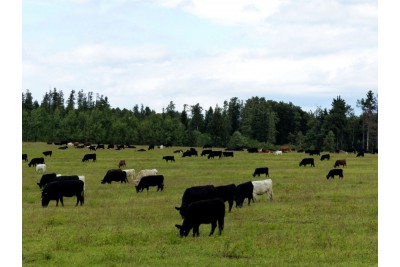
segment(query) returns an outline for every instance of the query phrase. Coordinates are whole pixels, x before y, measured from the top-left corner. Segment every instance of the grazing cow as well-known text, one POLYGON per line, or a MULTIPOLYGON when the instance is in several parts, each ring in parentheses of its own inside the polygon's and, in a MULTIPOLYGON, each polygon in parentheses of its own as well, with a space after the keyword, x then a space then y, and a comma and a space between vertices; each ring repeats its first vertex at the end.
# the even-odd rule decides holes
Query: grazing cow
POLYGON ((201 156, 208 155, 213 151, 210 149, 206 149, 201 152, 201 156))
POLYGON ((154 150, 154 145, 152 143, 150 146, 149 144, 148 150, 154 150))
POLYGON ((357 157, 364 157, 364 151, 361 151, 357 152, 356 158, 357 157))
POLYGON ((265 179, 267 180, 252 181, 253 187, 254 187, 253 192, 253 199, 255 200, 257 195, 261 195, 265 193, 266 193, 269 200, 271 200, 273 199, 273 195, 272 180, 270 179, 265 179))
POLYGON ((126 167, 126 163, 125 160, 120 160, 118 166, 118 168, 125 167, 126 167))
POLYGON ((222 151, 211 151, 208 155, 208 159, 216 157, 221 158, 222 156, 222 151))
POLYGON ((163 158, 161 158, 167 162, 170 161, 173 162, 171 161, 175 162, 174 156, 163 156, 163 158))
POLYGON ((80 180, 62 180, 58 181, 54 181, 49 183, 43 188, 42 195, 42 206, 46 208, 51 200, 56 200, 56 206, 58 206, 59 200, 64 207, 63 201, 63 197, 69 197, 76 196, 77 198, 76 207, 79 202, 82 207, 84 200, 84 182, 80 180))
POLYGON ((330 154, 326 154, 322 155, 320 159, 321 161, 326 159, 329 160, 330 160, 330 154))
POLYGON ((135 186, 137 194, 138 192, 142 192, 146 188, 148 192, 150 186, 157 186, 157 191, 163 191, 164 185, 164 176, 162 175, 151 175, 143 177, 142 178, 138 184, 139 185, 135 186))
POLYGON ((26 163, 28 160, 28 155, 26 154, 22 154, 22 161, 23 159, 26 163))
MULTIPOLYGON (((127 169, 122 171, 126 172, 127 178, 130 177, 132 180, 133 181, 136 174, 135 175, 135 170, 133 169, 127 169)), ((129 178, 128 181, 129 183, 129 178)))
POLYGON ((193 151, 188 150, 184 152, 183 151, 182 157, 191 157, 193 155, 192 152, 193 151))
POLYGON ((44 188, 45 185, 51 182, 55 181, 74 180, 80 180, 84 182, 84 190, 85 188, 85 176, 71 175, 67 176, 59 174, 52 173, 50 174, 43 174, 38 184, 39 188, 44 188))
POLYGON ((178 149, 180 150, 176 150, 172 153, 181 153, 182 155, 183 151, 184 150, 178 149))
POLYGON ((42 173, 46 172, 46 164, 37 164, 36 167, 36 173, 39 173, 41 171, 42 173))
POLYGON ((62 147, 58 147, 58 149, 63 150, 65 150, 69 147, 67 146, 60 146, 62 147))
POLYGON ((248 198, 248 205, 250 205, 250 201, 253 200, 253 204, 254 202, 253 193, 254 187, 253 183, 250 181, 238 185, 236 186, 235 195, 236 208, 241 208, 245 199, 248 198))
POLYGON ((136 177, 136 179, 134 181, 135 185, 138 185, 141 179, 146 176, 152 175, 156 175, 158 174, 158 170, 156 169, 143 169, 145 170, 141 170, 136 177))
POLYGON ((105 149, 105 148, 104 144, 99 144, 97 145, 95 150, 100 149, 105 149))
POLYGON ((38 164, 44 164, 45 162, 43 157, 39 158, 35 158, 31 159, 31 160, 28 165, 29 167, 34 166, 36 166, 38 164))
POLYGON ((55 173, 52 173, 48 174, 43 174, 40 180, 37 184, 38 185, 40 189, 44 187, 47 183, 54 181, 55 181, 56 177, 57 179, 57 174, 55 173))
POLYGON ((78 145, 74 148, 82 149, 86 146, 83 144, 79 144, 81 145, 78 145))
POLYGON ((114 149, 114 146, 116 145, 112 144, 108 144, 107 149, 114 149))
POLYGON ((96 154, 85 154, 82 160, 82 162, 85 162, 90 160, 91 158, 94 163, 96 160, 96 154))
POLYGON ((269 169, 268 167, 265 167, 261 168, 256 168, 253 174, 253 177, 257 176, 255 175, 261 176, 259 175, 264 174, 269 177, 269 169))
POLYGON ((228 185, 216 186, 215 189, 215 195, 217 198, 221 198, 225 201, 224 202, 228 201, 229 207, 229 212, 231 212, 231 211, 235 197, 235 193, 236 185, 234 184, 230 184, 228 185))
POLYGON ((114 181, 116 182, 125 183, 128 181, 127 178, 127 173, 119 169, 110 169, 112 170, 108 170, 105 176, 101 182, 101 184, 106 184, 104 183, 112 184, 110 183, 114 181))
POLYGON ((90 151, 94 150, 95 152, 97 148, 97 147, 93 145, 90 145, 89 148, 90 151))
POLYGON ((283 152, 279 150, 278 150, 273 153, 276 155, 282 155, 283 152))
POLYGON ((345 158, 344 160, 337 160, 334 165, 334 168, 339 167, 341 164, 344 168, 345 167, 347 166, 345 158))
POLYGON ((248 153, 258 153, 258 149, 256 148, 249 148, 247 149, 248 153))
POLYGON ((51 158, 52 154, 52 151, 44 151, 43 154, 45 156, 50 156, 51 158))
POLYGON ((312 166, 310 167, 315 167, 314 160, 313 158, 304 158, 304 160, 303 158, 299 164, 299 166, 305 166, 309 164, 312 166))
POLYGON ((327 179, 331 178, 334 179, 334 176, 337 175, 339 176, 339 180, 341 177, 343 180, 343 170, 341 169, 331 169, 326 177, 327 179))
POLYGON ((316 150, 309 150, 309 155, 311 156, 316 155, 320 156, 320 150, 314 149, 316 150))
POLYGON ((146 150, 142 148, 143 149, 138 149, 137 151, 141 152, 145 152, 146 150))
POLYGON ((186 189, 183 194, 182 199, 181 205, 179 208, 177 207, 174 208, 179 211, 179 212, 183 219, 185 217, 188 206, 193 202, 206 199, 210 199, 215 197, 215 187, 212 185, 206 185, 204 186, 194 186, 186 189))
POLYGON ((234 157, 234 152, 230 151, 224 151, 223 154, 224 157, 234 157))
POLYGON ((211 224, 211 231, 209 236, 213 235, 218 223, 219 234, 221 235, 224 225, 225 209, 225 205, 223 200, 219 198, 210 199, 202 200, 191 203, 188 207, 186 216, 183 221, 182 225, 175 225, 179 230, 181 238, 188 235, 193 227, 193 237, 199 236, 199 228, 200 224, 211 224))

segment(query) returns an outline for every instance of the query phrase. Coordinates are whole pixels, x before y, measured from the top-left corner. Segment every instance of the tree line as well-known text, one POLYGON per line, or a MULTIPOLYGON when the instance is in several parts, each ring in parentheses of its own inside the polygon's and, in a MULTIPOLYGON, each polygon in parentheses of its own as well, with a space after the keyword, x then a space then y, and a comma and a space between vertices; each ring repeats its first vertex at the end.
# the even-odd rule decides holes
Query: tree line
POLYGON ((319 108, 313 112, 306 112, 292 103, 277 102, 260 97, 253 97, 244 101, 233 96, 229 101, 225 100, 222 106, 218 105, 204 109, 199 103, 192 105, 185 104, 179 112, 172 100, 160 114, 146 106, 136 104, 131 110, 111 107, 107 97, 102 95, 72 90, 66 100, 62 91, 55 88, 45 93, 40 104, 33 97, 29 90, 22 94, 22 139, 26 142, 57 142, 63 140, 109 144, 171 144, 175 146, 201 146, 209 144, 215 147, 245 148, 252 147, 275 149, 284 145, 298 150, 305 149, 320 149, 325 151, 348 150, 363 150, 372 152, 378 150, 378 107, 377 98, 372 91, 368 91, 365 98, 357 99, 357 107, 362 110, 361 115, 355 116, 353 108, 339 96, 333 99, 330 110, 319 108))

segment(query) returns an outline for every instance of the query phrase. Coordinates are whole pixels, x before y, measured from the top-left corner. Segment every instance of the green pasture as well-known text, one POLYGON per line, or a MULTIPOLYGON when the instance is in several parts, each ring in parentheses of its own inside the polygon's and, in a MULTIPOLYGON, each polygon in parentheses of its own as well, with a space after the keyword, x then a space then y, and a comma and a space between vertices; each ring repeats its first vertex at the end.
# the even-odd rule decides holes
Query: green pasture
POLYGON ((330 161, 321 161, 315 156, 315 167, 299 167, 300 160, 308 155, 296 152, 286 153, 281 156, 263 153, 234 152, 234 158, 208 159, 199 155, 202 149, 198 147, 199 157, 183 157, 172 152, 177 149, 189 149, 184 147, 174 147, 142 152, 136 150, 145 146, 122 150, 102 149, 90 152, 88 148, 59 150, 58 146, 41 143, 22 143, 22 153, 27 153, 29 159, 43 156, 42 151, 53 150, 53 157, 45 157, 48 173, 53 172, 68 175, 84 175, 86 179, 85 204, 75 208, 76 198, 64 198, 64 206, 56 207, 52 200, 47 208, 41 208, 41 192, 37 184, 42 174, 36 174, 34 167, 28 168, 28 162, 22 162, 22 262, 24 266, 223 266, 378 266, 378 156, 370 154, 357 158, 355 154, 331 154, 330 161), (265 179, 265 176, 253 178, 252 173, 256 167, 269 167, 270 178, 273 182, 274 200, 269 202, 264 194, 248 206, 246 201, 242 209, 233 208, 225 217, 225 228, 220 236, 217 231, 209 238, 210 225, 200 225, 200 237, 192 238, 192 231, 187 238, 180 238, 174 224, 181 224, 182 220, 175 206, 180 206, 181 198, 185 189, 192 186, 209 184, 220 185, 265 179), (133 183, 123 184, 118 183, 100 184, 107 170, 117 168, 120 159, 126 159, 127 169, 134 168, 137 174, 141 169, 157 169, 165 178, 164 192, 157 192, 154 186, 148 192, 136 193, 133 183), (326 175, 337 159, 347 159, 347 165, 344 169, 344 179, 327 180, 326 175), (85 153, 97 153, 97 161, 81 163, 85 153), (162 156, 175 155, 175 162, 164 162, 162 156))

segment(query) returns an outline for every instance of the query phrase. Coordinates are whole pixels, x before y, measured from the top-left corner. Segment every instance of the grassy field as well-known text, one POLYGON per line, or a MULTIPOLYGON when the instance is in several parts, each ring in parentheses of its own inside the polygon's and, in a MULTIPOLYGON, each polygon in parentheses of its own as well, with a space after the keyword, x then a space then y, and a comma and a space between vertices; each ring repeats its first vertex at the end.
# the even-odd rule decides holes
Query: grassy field
POLYGON ((41 192, 37 184, 42 174, 36 174, 34 167, 28 168, 28 162, 22 162, 22 262, 24 266, 252 266, 378 266, 378 155, 366 154, 364 158, 358 158, 353 154, 331 154, 330 161, 321 161, 315 156, 315 167, 299 167, 300 160, 309 155, 293 152, 277 156, 273 154, 236 152, 233 158, 209 159, 202 157, 183 158, 178 154, 173 154, 174 150, 188 148, 176 147, 139 152, 135 149, 115 150, 97 150, 97 162, 82 163, 83 154, 90 153, 87 148, 60 150, 56 146, 43 143, 22 143, 22 152, 28 154, 29 159, 43 156, 42 151, 53 150, 53 157, 46 157, 47 173, 53 172, 68 175, 84 175, 86 180, 85 205, 75 207, 76 198, 64 198, 64 206, 56 207, 52 200, 47 208, 41 208, 41 192), (269 167, 270 177, 273 181, 274 201, 268 201, 265 194, 249 205, 245 204, 241 209, 234 208, 225 216, 225 227, 221 236, 217 232, 209 238, 210 225, 200 225, 200 237, 180 238, 174 224, 181 224, 182 220, 175 206, 180 206, 181 198, 185 189, 192 186, 209 184, 218 185, 233 183, 238 184, 252 180, 264 180, 266 176, 253 178, 252 173, 256 167, 269 167), (164 192, 157 192, 154 186, 147 192, 136 193, 133 183, 125 184, 100 184, 107 170, 117 168, 120 159, 125 159, 128 167, 136 170, 156 168, 165 178, 164 192), (344 179, 327 180, 326 175, 337 159, 347 159, 347 165, 344 169, 344 179), (164 162, 161 156, 174 155, 176 162, 164 162))

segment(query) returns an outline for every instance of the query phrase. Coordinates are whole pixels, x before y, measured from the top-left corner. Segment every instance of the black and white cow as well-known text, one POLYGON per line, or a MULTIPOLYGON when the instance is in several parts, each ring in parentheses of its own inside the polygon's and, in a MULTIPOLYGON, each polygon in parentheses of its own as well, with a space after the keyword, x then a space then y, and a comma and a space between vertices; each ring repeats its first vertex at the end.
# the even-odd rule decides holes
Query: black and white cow
POLYGON ((221 198, 225 201, 224 202, 228 201, 229 207, 229 212, 231 212, 231 211, 235 197, 236 184, 229 184, 228 185, 224 185, 218 186, 215 187, 215 195, 217 198, 221 198))
POLYGON ((314 160, 313 158, 304 158, 304 160, 303 158, 299 164, 299 166, 305 166, 309 164, 310 164, 311 167, 315 167, 314 160))
POLYGON ((253 174, 253 177, 257 176, 255 175, 261 176, 259 175, 264 174, 269 177, 269 168, 267 167, 264 167, 260 168, 256 168, 253 174))
POLYGON ((82 160, 82 162, 85 162, 91 160, 94 162, 96 161, 96 154, 85 154, 82 160))
POLYGON ((36 166, 38 164, 44 164, 45 162, 43 157, 39 157, 41 158, 34 158, 30 161, 28 165, 29 167, 34 166, 36 166))
POLYGON ((163 158, 161 158, 167 162, 170 161, 173 162, 171 161, 175 162, 174 156, 163 156, 163 158))
POLYGON ((250 205, 250 202, 252 199, 254 203, 253 193, 254 187, 252 182, 250 181, 243 183, 236 186, 235 195, 236 208, 241 208, 243 205, 244 200, 247 198, 248 200, 248 205, 250 205))
POLYGON ((45 156, 50 156, 51 158, 52 154, 52 151, 44 151, 43 154, 45 156))
POLYGON ((148 175, 150 176, 145 176, 141 178, 140 182, 135 186, 137 194, 138 192, 142 192, 145 189, 149 190, 149 187, 153 186, 157 186, 157 191, 163 191, 164 185, 164 176, 162 175, 148 175))
POLYGON ((127 175, 128 174, 124 171, 120 169, 111 169, 110 171, 109 169, 101 182, 101 184, 105 184, 106 183, 111 184, 111 182, 116 181, 114 182, 126 183, 128 182, 127 175))
POLYGON ((175 207, 179 212, 183 219, 185 217, 186 211, 190 203, 201 200, 213 198, 215 197, 215 187, 212 185, 206 185, 202 186, 194 186, 186 189, 182 197, 181 206, 179 207, 175 207))
POLYGON ((76 207, 79 202, 82 207, 84 200, 84 182, 80 180, 62 180, 58 181, 54 181, 49 183, 43 188, 42 195, 42 206, 46 208, 51 200, 56 200, 56 206, 58 206, 59 200, 64 207, 63 201, 63 197, 71 197, 76 196, 77 198, 76 207))
POLYGON ((341 177, 343 180, 343 170, 341 169, 331 169, 327 175, 326 177, 327 179, 331 178, 334 179, 334 176, 337 175, 339 176, 339 180, 341 177))
POLYGON ((184 237, 188 236, 189 232, 193 229, 193 237, 199 236, 199 226, 202 224, 211 224, 211 231, 209 236, 213 235, 215 228, 218 226, 220 236, 224 227, 225 205, 223 199, 217 198, 213 199, 209 199, 197 201, 193 202, 188 206, 186 216, 183 221, 182 225, 175 225, 179 230, 180 236, 184 237))

